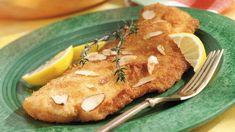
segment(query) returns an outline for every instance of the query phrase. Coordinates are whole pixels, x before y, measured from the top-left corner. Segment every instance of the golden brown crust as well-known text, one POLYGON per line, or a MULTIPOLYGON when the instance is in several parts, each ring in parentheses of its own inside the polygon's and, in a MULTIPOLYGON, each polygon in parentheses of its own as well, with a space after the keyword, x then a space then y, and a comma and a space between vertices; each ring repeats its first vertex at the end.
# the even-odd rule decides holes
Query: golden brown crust
MULTIPOLYGON (((29 97, 27 97, 23 103, 24 108, 33 118, 49 122, 70 122, 79 120, 83 122, 100 120, 124 107, 127 104, 131 102, 136 98, 150 92, 162 92, 171 87, 174 83, 180 79, 183 73, 187 70, 189 66, 176 44, 168 37, 168 33, 186 32, 193 33, 198 26, 198 22, 186 13, 176 8, 163 6, 159 4, 144 7, 144 10, 153 10, 158 15, 150 20, 144 20, 141 16, 138 22, 139 30, 137 34, 130 35, 125 41, 123 46, 124 50, 131 51, 138 58, 126 66, 127 71, 125 71, 127 79, 125 83, 121 82, 116 83, 116 77, 114 76, 115 64, 111 61, 115 58, 111 57, 104 61, 94 62, 89 62, 81 69, 86 70, 94 71, 102 75, 97 77, 88 77, 75 74, 76 69, 77 71, 81 67, 74 67, 66 72, 63 76, 53 80, 29 97), (105 93, 105 100, 95 109, 89 112, 84 111, 81 107, 81 103, 86 97, 101 93, 105 93), (149 75, 147 68, 147 58, 152 55, 157 56, 159 63, 155 67, 152 75, 156 78, 152 81, 138 87, 134 88, 132 86, 137 83, 140 79, 149 75), (64 94, 68 95, 68 102, 64 105, 56 105, 50 97, 54 95, 61 95, 64 94), (157 31, 164 31, 161 35, 145 40, 144 36, 150 32, 154 32, 157 31), (160 44, 164 46, 166 55, 163 55, 155 48, 160 44), (96 87, 90 89, 86 87, 87 82, 92 84, 96 87), (160 20, 166 20, 163 22, 157 22, 160 20)), ((111 44, 107 44, 104 49, 113 47, 118 42, 112 42, 111 44)))
MULTIPOLYGON (((194 33, 195 29, 197 29, 199 26, 199 22, 197 19, 193 19, 188 13, 184 12, 181 10, 175 7, 170 7, 164 6, 160 4, 154 4, 152 5, 146 6, 142 11, 142 12, 146 10, 152 10, 156 13, 156 17, 152 18, 154 19, 151 21, 144 21, 146 22, 155 23, 153 21, 157 22, 157 20, 165 20, 167 21, 169 25, 165 25, 165 30, 166 28, 169 32, 170 33, 176 33, 183 32, 194 33)), ((141 22, 143 21, 143 17, 141 17, 140 20, 142 20, 141 22)))

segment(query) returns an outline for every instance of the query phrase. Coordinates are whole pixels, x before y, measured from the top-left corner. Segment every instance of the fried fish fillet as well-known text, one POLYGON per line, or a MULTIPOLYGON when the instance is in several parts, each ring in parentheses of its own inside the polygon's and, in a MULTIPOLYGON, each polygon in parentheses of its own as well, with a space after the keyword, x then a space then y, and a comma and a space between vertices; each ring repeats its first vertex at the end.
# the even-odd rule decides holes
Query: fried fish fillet
MULTIPOLYGON (((52 80, 40 89, 24 100, 23 107, 28 114, 34 118, 42 121, 63 123, 75 121, 80 121, 84 122, 101 120, 112 113, 116 112, 135 99, 147 93, 154 92, 163 92, 175 84, 181 77, 184 72, 188 69, 189 65, 177 46, 168 36, 169 33, 177 33, 184 32, 193 33, 199 24, 198 21, 185 12, 173 7, 168 7, 158 4, 143 7, 138 23, 138 32, 127 37, 123 45, 124 51, 130 52, 137 58, 125 65, 126 81, 124 82, 116 82, 116 77, 114 73, 116 66, 113 62, 114 57, 110 56, 105 60, 92 62, 92 61, 87 62, 82 68, 79 66, 75 66, 70 69, 62 76, 52 80), (86 111, 80 106, 86 97, 103 93, 105 97, 101 104, 91 111, 86 111), (147 64, 148 56, 156 56, 159 63, 155 65, 151 76, 155 79, 137 87, 133 87, 139 80, 149 75, 147 64), (63 105, 56 104, 51 97, 56 95, 68 95, 67 102, 63 105), (75 73, 79 70, 84 70, 93 71, 99 74, 99 76, 92 77, 88 76, 82 76, 75 73), (142 15, 146 11, 151 11, 155 14, 153 18, 145 20, 142 15), (146 34, 153 32, 157 32, 156 31, 162 32, 163 33, 145 40, 146 34), (165 55, 161 54, 157 49, 158 44, 164 47, 165 55), (94 85, 91 89, 86 86, 90 84, 94 85)), ((118 42, 112 42, 106 45, 103 49, 109 49, 114 47, 118 42)))

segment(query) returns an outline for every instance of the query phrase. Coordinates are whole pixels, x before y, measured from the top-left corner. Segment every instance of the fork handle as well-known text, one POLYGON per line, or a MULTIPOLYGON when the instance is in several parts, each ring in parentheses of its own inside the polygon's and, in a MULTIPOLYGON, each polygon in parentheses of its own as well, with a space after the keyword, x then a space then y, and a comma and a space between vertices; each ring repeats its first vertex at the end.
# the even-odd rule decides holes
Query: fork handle
POLYGON ((147 98, 146 100, 139 104, 128 110, 111 121, 97 130, 97 132, 107 132, 116 127, 120 125, 138 113, 144 109, 151 106, 152 107, 153 107, 157 104, 162 103, 160 102, 176 101, 181 99, 177 96, 178 97, 171 96, 173 97, 161 97, 151 98, 147 98))

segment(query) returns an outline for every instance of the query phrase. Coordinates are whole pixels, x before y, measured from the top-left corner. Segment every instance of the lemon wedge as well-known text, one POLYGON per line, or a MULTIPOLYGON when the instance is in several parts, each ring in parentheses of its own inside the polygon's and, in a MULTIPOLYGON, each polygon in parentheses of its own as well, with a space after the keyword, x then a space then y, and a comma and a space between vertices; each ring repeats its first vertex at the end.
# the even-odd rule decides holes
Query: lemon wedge
POLYGON ((175 34, 171 34, 169 35, 174 41, 177 44, 185 58, 191 65, 194 69, 195 72, 197 72, 201 67, 204 63, 206 59, 206 54, 204 46, 202 42, 198 37, 193 34, 187 33, 177 33, 175 34))
MULTIPOLYGON (((73 48, 74 52, 73 61, 79 60, 80 58, 80 56, 83 51, 85 47, 85 45, 93 44, 91 43, 93 42, 89 43, 82 44, 73 48)), ((97 52, 96 51, 101 49, 107 42, 108 41, 99 41, 97 44, 97 45, 93 45, 90 50, 89 53, 93 52, 97 52), (98 49, 97 46, 98 45, 98 49)))
POLYGON ((25 74, 25 75, 21 78, 29 84, 34 86, 38 86, 46 84, 46 83, 52 79, 57 77, 63 73, 70 65, 72 61, 73 57, 73 53, 74 51, 72 45, 65 50, 61 52, 54 57, 43 65, 38 68, 30 73, 25 74))

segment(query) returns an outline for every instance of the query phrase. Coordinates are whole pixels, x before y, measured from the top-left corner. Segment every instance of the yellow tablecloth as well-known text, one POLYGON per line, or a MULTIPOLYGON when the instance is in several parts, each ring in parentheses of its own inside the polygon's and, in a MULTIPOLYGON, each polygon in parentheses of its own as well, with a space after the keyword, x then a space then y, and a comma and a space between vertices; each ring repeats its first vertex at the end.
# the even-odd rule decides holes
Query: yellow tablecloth
MULTIPOLYGON (((80 12, 65 16, 47 19, 33 20, 24 21, 16 20, 0 20, 0 48, 4 47, 4 46, 22 36, 36 29, 49 24, 56 21, 72 16, 78 15, 90 12, 93 12, 101 10, 119 8, 124 6, 123 2, 122 2, 118 0, 112 0, 110 1, 93 8, 80 12)), ((235 106, 233 106, 233 107, 211 121, 202 126, 197 128, 192 131, 195 132, 235 132, 235 106)), ((234 11, 229 11, 224 15, 230 16, 235 19, 235 10, 232 10, 234 11)), ((233 7, 235 9, 235 3, 233 7)))

